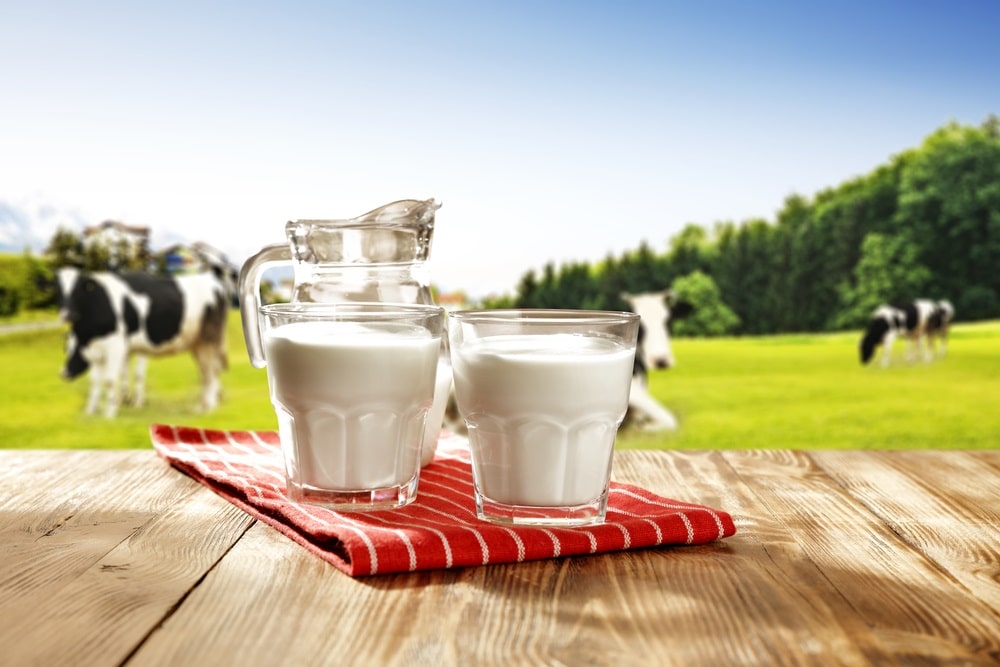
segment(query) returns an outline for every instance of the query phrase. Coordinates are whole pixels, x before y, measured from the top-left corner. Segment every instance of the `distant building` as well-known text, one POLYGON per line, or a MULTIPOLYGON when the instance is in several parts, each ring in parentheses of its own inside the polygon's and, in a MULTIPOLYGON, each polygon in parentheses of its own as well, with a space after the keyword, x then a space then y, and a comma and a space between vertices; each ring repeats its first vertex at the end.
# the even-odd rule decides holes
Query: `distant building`
POLYGON ((469 307, 469 305, 466 294, 462 292, 454 292, 450 293, 439 293, 436 297, 436 303, 449 312, 464 309, 469 307))
POLYGON ((107 220, 97 225, 84 228, 81 242, 85 253, 97 251, 107 252, 107 261, 109 268, 133 268, 145 265, 149 256, 150 227, 129 225, 119 221, 107 220))
POLYGON ((85 245, 89 243, 103 243, 110 245, 121 242, 137 246, 148 246, 150 235, 150 227, 129 225, 119 221, 107 220, 99 224, 87 227, 83 230, 83 241, 85 245))

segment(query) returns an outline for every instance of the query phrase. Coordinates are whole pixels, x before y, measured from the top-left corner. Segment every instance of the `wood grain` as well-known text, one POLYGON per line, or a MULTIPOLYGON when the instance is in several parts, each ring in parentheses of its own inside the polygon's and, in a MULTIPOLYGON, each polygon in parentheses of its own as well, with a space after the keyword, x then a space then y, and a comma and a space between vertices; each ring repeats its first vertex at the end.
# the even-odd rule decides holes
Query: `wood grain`
POLYGON ((616 454, 615 477, 672 498, 720 507, 735 516, 738 534, 702 547, 655 548, 596 556, 352 579, 165 464, 151 452, 0 451, 0 664, 146 665, 372 664, 377 665, 991 665, 1000 663, 1000 452, 723 451, 703 452, 626 451, 616 454))
POLYGON ((252 520, 239 510, 163 465, 147 466, 150 452, 93 452, 49 453, 36 457, 45 460, 43 468, 77 470, 73 475, 48 475, 51 486, 21 496, 18 515, 4 514, 4 531, 16 524, 23 531, 15 549, 4 539, 0 589, 4 602, 0 614, 0 643, 10 664, 99 664, 106 660, 119 665, 240 536, 252 520))
MULTIPOLYGON (((323 587, 304 591, 292 583, 299 575, 287 558, 260 562, 265 556, 294 547, 265 527, 254 527, 184 605, 199 605, 184 617, 217 619, 210 627, 174 626, 169 621, 136 657, 137 664, 183 661, 195 654, 279 658, 265 639, 293 629, 324 640, 302 656, 285 646, 293 658, 307 660, 330 653, 351 662, 382 664, 646 664, 651 655, 663 665, 774 664, 832 664, 821 651, 803 660, 796 647, 819 635, 837 649, 839 664, 865 664, 885 656, 873 640, 859 649, 857 639, 868 632, 861 620, 835 594, 831 605, 819 594, 828 583, 795 546, 779 562, 761 546, 760 532, 704 547, 643 550, 611 559, 604 556, 558 560, 439 573, 389 576, 358 580, 337 576, 324 579, 323 587), (246 579, 238 573, 247 569, 261 570, 278 579, 264 588, 247 589, 246 579), (231 601, 238 594, 243 632, 235 632, 220 599, 231 601), (748 618, 761 625, 752 645, 745 643, 748 618), (274 619, 272 605, 296 611, 287 619, 274 619), (753 558, 754 568, 743 568, 732 561, 742 557, 753 558), (664 651, 664 635, 684 639, 664 651), (803 570, 800 577, 786 579, 787 568, 803 570), (371 627, 379 627, 379 642, 371 643, 371 627), (462 636, 479 638, 473 643, 455 641, 462 636), (267 535, 267 545, 252 546, 267 535)), ((731 508, 739 496, 743 507, 754 499, 751 493, 730 490, 740 482, 719 454, 674 456, 677 466, 665 469, 638 451, 621 464, 621 474, 653 490, 686 500, 723 501, 731 508)))
MULTIPOLYGON (((994 665, 1000 658, 1000 617, 978 597, 970 599, 968 591, 949 576, 944 576, 940 568, 918 549, 911 546, 816 464, 812 454, 784 451, 728 451, 725 456, 743 478, 753 477, 760 490, 760 502, 785 526, 788 533, 876 636, 882 646, 904 664, 920 664, 927 656, 950 655, 963 664, 994 665)), ((879 453, 853 452, 856 468, 877 465, 879 453)))
POLYGON ((840 484, 908 544, 929 558, 963 585, 976 592, 978 597, 1000 615, 1000 485, 997 481, 1000 452, 986 452, 973 456, 966 452, 948 451, 912 451, 904 455, 875 453, 863 460, 844 452, 815 452, 812 457, 840 484))

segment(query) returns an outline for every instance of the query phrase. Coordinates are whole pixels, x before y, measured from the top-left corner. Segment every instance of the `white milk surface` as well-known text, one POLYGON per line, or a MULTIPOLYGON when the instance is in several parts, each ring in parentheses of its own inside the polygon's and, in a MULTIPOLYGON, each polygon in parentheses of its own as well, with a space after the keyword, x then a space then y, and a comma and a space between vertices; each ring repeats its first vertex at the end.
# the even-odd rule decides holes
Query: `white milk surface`
POLYGON ((458 407, 468 425, 477 483, 483 496, 503 504, 544 507, 582 505, 598 498, 606 490, 617 429, 627 409, 634 351, 608 339, 565 334, 546 335, 510 335, 485 338, 453 348, 454 380, 458 407))
POLYGON ((384 488, 407 483, 419 471, 421 439, 424 433, 425 417, 433 402, 435 373, 439 360, 440 340, 420 327, 339 322, 298 322, 268 330, 264 339, 271 398, 278 414, 279 428, 289 476, 305 486, 345 491, 384 488))

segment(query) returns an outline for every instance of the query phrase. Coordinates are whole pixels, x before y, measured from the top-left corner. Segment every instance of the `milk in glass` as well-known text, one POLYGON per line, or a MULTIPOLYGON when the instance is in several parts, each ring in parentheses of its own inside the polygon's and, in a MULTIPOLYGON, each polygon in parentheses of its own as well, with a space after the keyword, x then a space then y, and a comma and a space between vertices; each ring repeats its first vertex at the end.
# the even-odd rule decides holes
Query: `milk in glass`
POLYGON ((468 426, 477 487, 486 500, 513 506, 557 507, 584 505, 606 494, 616 433, 626 411, 635 350, 609 338, 571 334, 513 334, 492 336, 464 342, 452 355, 457 404, 468 426))
POLYGON ((403 323, 330 321, 291 322, 266 331, 264 338, 271 398, 278 415, 280 437, 285 453, 290 495, 326 490, 349 492, 412 486, 415 494, 426 416, 432 404, 441 340, 422 327, 403 323))

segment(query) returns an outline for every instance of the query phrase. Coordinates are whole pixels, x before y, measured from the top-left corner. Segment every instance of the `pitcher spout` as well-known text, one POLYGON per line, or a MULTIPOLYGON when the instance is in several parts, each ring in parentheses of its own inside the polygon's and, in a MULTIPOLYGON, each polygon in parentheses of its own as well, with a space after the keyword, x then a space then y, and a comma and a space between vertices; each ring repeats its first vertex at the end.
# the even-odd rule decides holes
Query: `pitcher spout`
POLYGON ((417 200, 409 199, 396 201, 379 207, 350 220, 350 224, 362 226, 375 225, 382 227, 404 227, 411 228, 415 233, 413 237, 417 245, 415 259, 425 261, 429 255, 434 226, 435 214, 442 204, 431 198, 424 200, 417 200))
POLYGON ((385 224, 415 222, 433 222, 435 212, 440 208, 441 204, 436 202, 434 198, 424 200, 417 200, 409 199, 396 201, 374 209, 353 219, 353 223, 376 223, 385 224))

